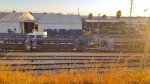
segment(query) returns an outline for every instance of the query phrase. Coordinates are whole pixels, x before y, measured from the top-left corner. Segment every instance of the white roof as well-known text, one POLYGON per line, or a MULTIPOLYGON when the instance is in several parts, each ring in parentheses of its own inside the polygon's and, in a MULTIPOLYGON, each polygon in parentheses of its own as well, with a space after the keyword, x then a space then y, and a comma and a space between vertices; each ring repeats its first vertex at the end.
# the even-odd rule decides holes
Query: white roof
POLYGON ((36 13, 32 15, 37 19, 39 23, 50 24, 82 24, 81 19, 82 18, 78 15, 69 15, 55 14, 48 14, 36 13))
POLYGON ((31 14, 27 12, 28 13, 10 13, 2 18, 1 17, 0 22, 22 22, 20 21, 27 22, 31 22, 35 20, 35 19, 31 14))
POLYGON ((0 19, 9 14, 8 12, 0 12, 0 19))

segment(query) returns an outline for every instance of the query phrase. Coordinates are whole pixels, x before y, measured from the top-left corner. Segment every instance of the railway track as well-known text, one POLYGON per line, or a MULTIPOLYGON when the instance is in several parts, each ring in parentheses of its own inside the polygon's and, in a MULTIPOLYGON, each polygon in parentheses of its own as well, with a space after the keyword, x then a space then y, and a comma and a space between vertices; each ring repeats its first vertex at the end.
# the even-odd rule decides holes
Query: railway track
MULTIPOLYGON (((67 70, 74 69, 86 69, 90 68, 105 69, 113 67, 124 67, 137 68, 135 69, 141 68, 142 62, 143 54, 139 53, 75 53, 67 52, 69 53, 62 52, 56 53, 57 52, 50 53, 46 52, 44 53, 40 52, 40 53, 36 52, 16 53, 18 52, 14 53, 9 52, 11 53, 2 53, 0 57, 0 65, 11 66, 12 69, 14 70, 19 68, 21 70, 31 70, 40 72, 47 71, 67 70)), ((149 67, 150 65, 150 59, 147 59, 146 62, 146 66, 149 67)))

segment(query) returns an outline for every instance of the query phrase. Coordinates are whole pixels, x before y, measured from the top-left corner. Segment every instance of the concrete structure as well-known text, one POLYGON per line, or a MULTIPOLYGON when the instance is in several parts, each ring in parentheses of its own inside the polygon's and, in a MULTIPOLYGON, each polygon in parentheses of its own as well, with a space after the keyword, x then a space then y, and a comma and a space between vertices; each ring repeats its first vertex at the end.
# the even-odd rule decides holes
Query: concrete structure
POLYGON ((0 19, 0 33, 24 33, 33 32, 30 30, 32 30, 34 26, 33 27, 35 20, 35 18, 29 13, 16 13, 12 12, 14 13, 10 13, 4 16, 4 14, 0 19))
POLYGON ((78 15, 69 15, 55 14, 48 14, 36 13, 32 15, 37 19, 38 23, 38 30, 39 32, 46 29, 67 29, 65 30, 74 29, 82 29, 82 24, 81 17, 78 15))

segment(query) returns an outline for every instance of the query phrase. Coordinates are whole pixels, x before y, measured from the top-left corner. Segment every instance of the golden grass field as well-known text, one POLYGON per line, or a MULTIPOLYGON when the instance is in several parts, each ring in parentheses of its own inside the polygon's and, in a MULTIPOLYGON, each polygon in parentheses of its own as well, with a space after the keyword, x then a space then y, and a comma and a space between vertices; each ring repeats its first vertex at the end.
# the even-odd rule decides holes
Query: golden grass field
POLYGON ((0 84, 150 84, 150 71, 145 69, 137 70, 135 70, 127 68, 113 68, 111 69, 106 69, 103 73, 99 73, 98 74, 97 69, 86 70, 82 71, 70 70, 69 72, 61 71, 58 73, 48 73, 46 72, 40 75, 38 75, 32 74, 35 72, 31 72, 15 71, 7 70, 7 71, 4 69, 0 71, 0 84))
MULTIPOLYGON (((146 69, 142 69, 140 66, 138 69, 135 69, 127 67, 115 67, 103 69, 105 70, 101 72, 100 73, 98 68, 87 69, 81 70, 72 70, 65 72, 67 71, 60 71, 56 73, 52 73, 46 72, 42 74, 34 74, 37 72, 31 71, 29 72, 17 70, 15 71, 11 70, 10 67, 1 66, 0 69, 0 84, 150 84, 150 70, 146 69)), ((88 66, 88 64, 86 65, 85 63, 85 66, 88 66)), ((95 62, 94 59, 93 61, 95 62)))

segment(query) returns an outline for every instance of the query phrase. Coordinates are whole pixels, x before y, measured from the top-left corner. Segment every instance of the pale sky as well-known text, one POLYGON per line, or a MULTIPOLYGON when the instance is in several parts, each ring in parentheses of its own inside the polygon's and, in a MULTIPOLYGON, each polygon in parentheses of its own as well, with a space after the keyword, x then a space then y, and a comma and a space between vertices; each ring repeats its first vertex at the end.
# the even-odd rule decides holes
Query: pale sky
MULTIPOLYGON (((122 12, 122 16, 127 16, 129 15, 130 1, 131 0, 0 0, 0 11, 6 12, 16 10, 18 12, 30 11, 33 12, 51 12, 60 13, 58 12, 65 13, 73 13, 77 14, 79 7, 81 15, 86 14, 88 14, 92 12, 94 15, 98 15, 100 12, 100 15, 106 14, 107 15, 115 16, 116 12, 119 10, 123 11, 122 12)), ((150 10, 144 12, 145 9, 150 9, 150 0, 134 0, 133 11, 133 15, 136 16, 142 16, 147 15, 145 16, 150 16, 150 10)))

